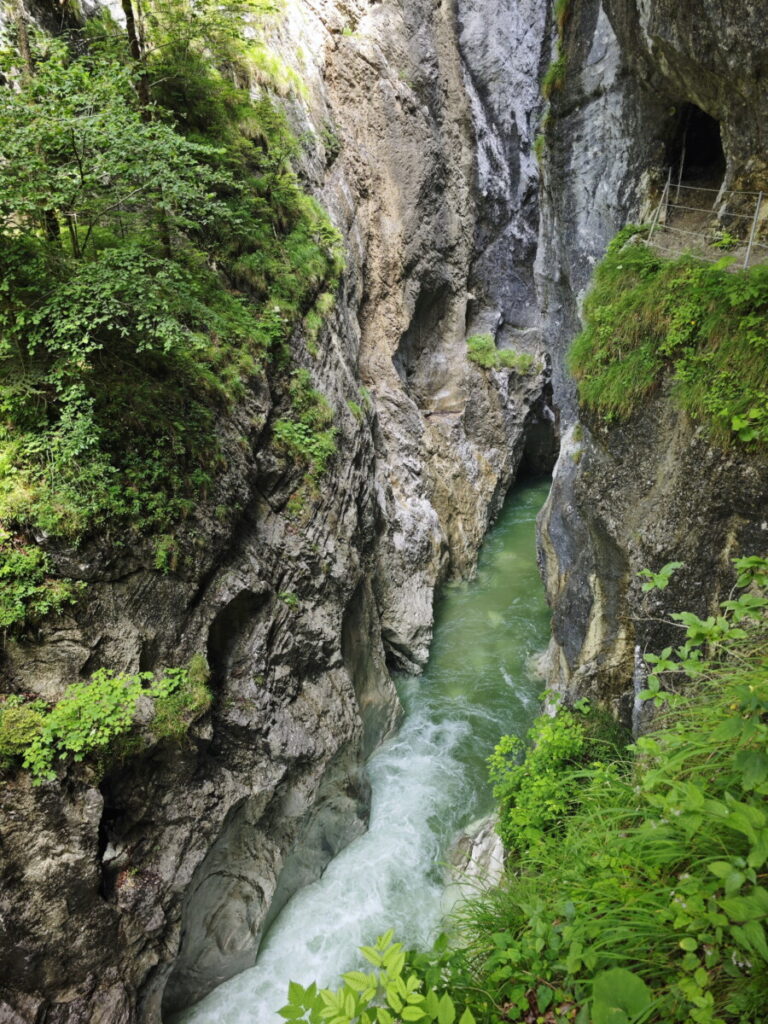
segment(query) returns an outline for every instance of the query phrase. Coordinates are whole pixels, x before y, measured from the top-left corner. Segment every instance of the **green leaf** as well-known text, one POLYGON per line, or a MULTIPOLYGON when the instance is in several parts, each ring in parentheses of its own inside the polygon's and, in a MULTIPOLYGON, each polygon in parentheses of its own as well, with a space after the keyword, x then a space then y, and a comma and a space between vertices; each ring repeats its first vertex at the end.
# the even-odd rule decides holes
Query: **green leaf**
POLYGON ((593 1024, 622 1024, 637 1016, 649 1007, 653 997, 650 989, 640 977, 623 968, 613 968, 602 972, 595 977, 593 984, 593 1001, 592 1014, 593 1024))
POLYGON ((426 994, 424 1001, 424 1007, 427 1013, 433 1020, 437 1018, 439 1013, 439 1000, 436 992, 430 988, 426 994))
POLYGON ((364 958, 374 966, 379 968, 382 964, 382 959, 380 953, 372 947, 364 946, 359 948, 364 958))
POLYGON ((368 988, 370 983, 369 976, 359 971, 352 971, 341 975, 344 981, 354 992, 361 992, 368 988))
POLYGON ((763 751, 755 750, 740 750, 735 757, 735 766, 742 775, 744 788, 750 790, 762 784, 768 777, 768 756, 763 751))
POLYGON ((425 1015, 424 1011, 420 1006, 408 1005, 403 1008, 401 1014, 401 1018, 405 1021, 414 1021, 421 1020, 425 1015))
POLYGON ((386 987, 386 995, 387 1001, 392 1008, 397 1014, 401 1014, 404 1004, 396 987, 393 983, 386 987))
POLYGON ((448 993, 444 993, 441 997, 439 1002, 438 1017, 438 1024, 453 1024, 456 1016, 456 1010, 452 999, 448 993))
POLYGON ((459 1024, 476 1024, 474 1016, 468 1006, 462 1014, 460 1019, 459 1024))
POLYGON ((713 861, 708 865, 709 871, 721 879, 725 879, 733 869, 733 865, 729 862, 723 861, 713 861))
POLYGON ((290 981, 288 989, 288 995, 289 1003, 302 1006, 305 995, 305 990, 301 985, 293 981, 290 981))
POLYGON ((536 995, 537 1007, 540 1012, 546 1011, 552 1002, 554 997, 554 993, 553 989, 545 985, 539 985, 536 990, 536 995))

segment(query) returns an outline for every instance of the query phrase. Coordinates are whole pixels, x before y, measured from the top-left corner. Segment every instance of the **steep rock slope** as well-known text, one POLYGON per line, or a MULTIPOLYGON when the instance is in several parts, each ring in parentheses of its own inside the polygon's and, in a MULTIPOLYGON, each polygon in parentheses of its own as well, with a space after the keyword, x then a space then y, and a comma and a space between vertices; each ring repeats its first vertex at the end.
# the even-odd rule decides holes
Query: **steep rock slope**
MULTIPOLYGON (((580 329, 579 310, 594 264, 619 226, 648 216, 672 163, 678 159, 682 112, 692 103, 718 122, 725 161, 724 186, 758 190, 767 188, 764 142, 768 100, 763 86, 768 50, 759 5, 746 0, 726 5, 713 1, 691 6, 661 1, 621 4, 608 0, 576 7, 564 31, 565 75, 560 88, 553 92, 544 166, 541 233, 536 266, 543 310, 553 348, 555 392, 571 424, 578 413, 573 386, 563 370, 566 345, 580 329)), ((542 562, 553 614, 551 683, 572 695, 587 693, 611 699, 629 715, 636 646, 654 648, 673 638, 655 622, 666 612, 688 608, 701 614, 712 612, 733 583, 727 559, 745 553, 764 553, 766 540, 764 517, 768 487, 767 466, 741 449, 721 451, 663 395, 624 425, 606 425, 589 416, 565 437, 551 495, 539 524, 542 562), (673 558, 687 564, 661 599, 644 599, 634 573, 647 566, 656 569, 673 558)))
MULTIPOLYGON (((481 51, 471 37, 486 4, 465 4, 460 26, 452 4, 292 3, 274 41, 308 84, 308 99, 288 101, 291 118, 305 139, 302 173, 343 232, 349 263, 335 310, 312 356, 299 333, 293 338, 293 358, 333 406, 339 452, 316 490, 271 442, 271 426, 285 405, 284 387, 255 389, 221 431, 228 468, 207 500, 178 533, 179 566, 166 576, 153 570, 149 547, 128 551, 97 543, 82 551, 53 551, 60 572, 88 582, 87 600, 33 637, 5 643, 4 688, 56 699, 67 684, 101 667, 151 671, 204 654, 211 670, 214 704, 181 744, 163 742, 100 776, 87 766, 36 789, 22 773, 0 787, 3 814, 0 1021, 159 1021, 163 1011, 185 1005, 253 961, 264 924, 295 888, 316 876, 331 855, 365 826, 368 799, 362 759, 394 723, 399 709, 385 662, 416 668, 427 659, 434 588, 448 573, 470 573, 478 545, 519 466, 532 425, 551 422, 546 368, 522 377, 509 370, 482 370, 465 359, 469 302, 474 324, 510 324, 534 350, 530 257, 535 214, 530 157, 486 204, 476 140, 499 153, 528 152, 535 88, 518 98, 515 117, 488 97, 515 93, 515 76, 498 52, 489 66, 472 66, 481 51), (513 256, 524 283, 519 293, 508 290, 505 248, 519 245, 513 256), (475 260, 491 229, 498 232, 493 260, 475 260)), ((526 69, 537 70, 544 25, 543 5, 530 4, 534 23, 514 21, 526 69)))

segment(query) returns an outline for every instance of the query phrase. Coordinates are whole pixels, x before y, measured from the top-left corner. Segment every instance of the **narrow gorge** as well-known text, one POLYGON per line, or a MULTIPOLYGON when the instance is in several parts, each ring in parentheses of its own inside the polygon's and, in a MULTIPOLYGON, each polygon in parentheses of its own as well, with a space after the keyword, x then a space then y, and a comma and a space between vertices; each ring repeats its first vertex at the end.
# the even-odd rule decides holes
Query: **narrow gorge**
MULTIPOLYGON (((713 188, 714 260, 742 241, 765 246, 768 220, 768 29, 756 0, 494 0, 304 0, 200 5, 161 0, 110 5, 17 0, 0 16, 8 54, 2 66, 3 282, 0 311, 8 386, 3 398, 0 540, 3 629, 0 776, 0 1024, 166 1024, 256 963, 263 938, 285 905, 370 827, 370 758, 385 758, 403 714, 395 679, 412 706, 442 651, 435 603, 474 578, 483 541, 521 480, 545 504, 538 522, 538 560, 551 616, 551 640, 539 620, 525 640, 488 612, 513 660, 549 643, 542 684, 520 668, 529 690, 484 724, 451 712, 448 724, 484 748, 477 775, 503 731, 524 733, 544 685, 571 706, 586 697, 623 725, 639 727, 636 695, 647 675, 639 655, 672 644, 671 611, 713 616, 734 587, 733 557, 766 554, 768 475, 763 435, 738 443, 742 408, 727 406, 726 438, 678 403, 667 361, 631 410, 611 414, 580 396, 565 353, 587 322, 584 297, 613 237, 628 224, 651 224, 676 188, 713 188), (35 775, 37 721, 24 743, 10 734, 20 708, 43 716, 83 681, 143 679, 114 753, 73 748, 35 775), (91 136, 76 144, 36 126, 44 88, 60 98, 50 123, 94 125, 109 106, 97 65, 124 83, 107 164, 91 136), (151 155, 116 202, 108 194, 134 150, 151 155), (114 435, 112 462, 70 479, 66 465, 90 466, 95 446, 114 435), (638 572, 684 562, 667 586, 649 594, 638 572), (165 725, 160 707, 187 685, 192 695, 165 725), (59 272, 62 298, 28 297, 59 272), (62 253, 99 276, 66 278, 62 253), (275 269, 260 253, 286 243, 275 269), (152 386, 130 381, 145 359, 152 386), (228 354, 228 333, 246 341, 239 355, 228 354), (67 340, 69 303, 83 313, 67 340), (65 70, 93 61, 72 86, 65 70), (47 166, 61 176, 37 195, 47 166), (135 465, 163 451, 151 473, 135 465), (29 324, 48 340, 23 342, 29 324), (244 238, 251 222, 259 224, 258 244, 244 238)), ((748 423, 762 430, 766 381, 756 371, 748 423)), ((438 726, 418 718, 403 731, 419 772, 418 742, 438 726)), ((764 297, 759 292, 751 328, 756 362, 763 359, 764 297)), ((533 592, 531 572, 511 558, 496 573, 533 592)), ((448 657, 473 665, 470 635, 448 657)), ((478 650, 493 645, 478 627, 478 650)))

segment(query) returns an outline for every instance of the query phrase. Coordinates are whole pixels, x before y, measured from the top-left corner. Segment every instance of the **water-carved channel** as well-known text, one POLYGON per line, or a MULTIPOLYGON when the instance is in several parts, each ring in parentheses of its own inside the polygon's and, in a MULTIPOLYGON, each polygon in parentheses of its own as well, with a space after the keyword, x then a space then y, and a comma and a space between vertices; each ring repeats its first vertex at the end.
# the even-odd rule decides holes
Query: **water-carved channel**
POLYGON ((177 1019, 184 1024, 276 1024, 276 1010, 285 1003, 288 980, 333 984, 341 972, 357 965, 357 947, 391 927, 406 945, 426 945, 437 931, 443 913, 446 851, 457 832, 493 807, 484 762, 501 734, 526 731, 536 713, 541 685, 532 666, 533 656, 547 645, 549 615, 535 565, 534 519, 547 494, 547 483, 520 484, 512 494, 482 550, 476 579, 447 588, 439 604, 430 662, 423 677, 401 679, 398 688, 407 713, 401 729, 372 756, 369 765, 373 796, 370 830, 333 860, 319 881, 296 894, 274 922, 262 946, 256 966, 225 983, 177 1019))

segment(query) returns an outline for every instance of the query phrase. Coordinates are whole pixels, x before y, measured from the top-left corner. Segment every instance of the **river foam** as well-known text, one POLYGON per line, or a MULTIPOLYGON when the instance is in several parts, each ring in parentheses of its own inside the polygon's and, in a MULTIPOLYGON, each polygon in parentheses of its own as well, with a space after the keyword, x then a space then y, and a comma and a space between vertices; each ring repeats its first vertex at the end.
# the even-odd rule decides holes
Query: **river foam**
POLYGON ((276 918, 261 948, 256 965, 222 985, 194 1007, 175 1018, 177 1024, 277 1024, 276 1010, 286 1002, 288 980, 333 986, 341 972, 360 964, 357 948, 391 927, 406 945, 424 947, 435 937, 443 914, 446 851, 457 832, 492 806, 484 762, 503 732, 524 733, 536 712, 540 684, 530 670, 531 655, 547 644, 548 615, 535 564, 534 519, 547 493, 544 483, 517 488, 484 546, 475 580, 448 588, 439 605, 430 662, 423 677, 400 679, 398 688, 407 713, 401 729, 374 754, 367 765, 373 790, 370 829, 331 862, 320 880, 297 893, 276 918))

